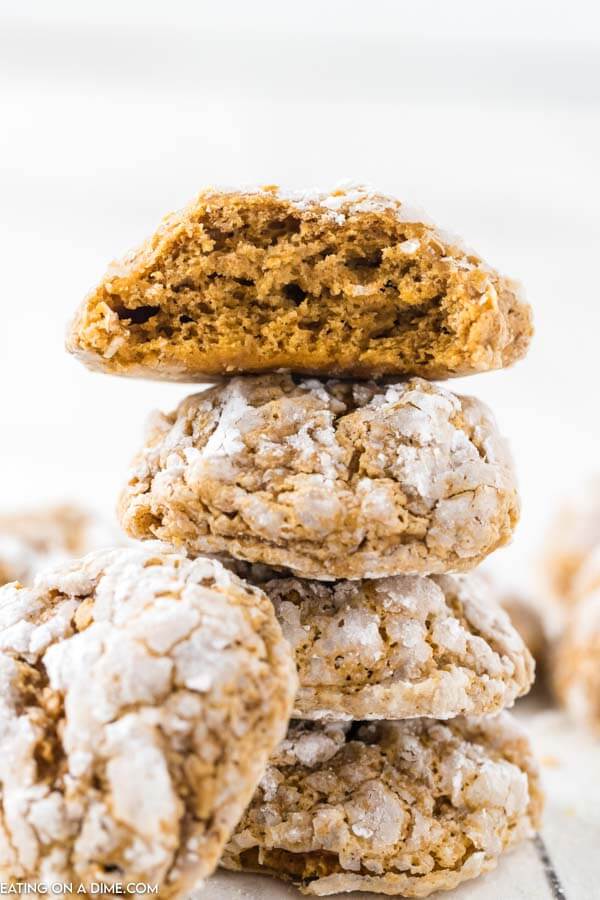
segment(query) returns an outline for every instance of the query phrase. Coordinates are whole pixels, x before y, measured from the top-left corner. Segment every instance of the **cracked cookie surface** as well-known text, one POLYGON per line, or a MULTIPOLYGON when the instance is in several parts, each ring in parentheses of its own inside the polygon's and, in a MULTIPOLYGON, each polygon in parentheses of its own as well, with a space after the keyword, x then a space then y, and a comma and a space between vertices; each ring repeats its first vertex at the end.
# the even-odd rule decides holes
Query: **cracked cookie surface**
POLYGON ((274 755, 255 795, 227 846, 221 863, 225 868, 260 872, 293 881, 303 893, 324 896, 338 892, 362 890, 408 897, 424 897, 437 890, 449 889, 494 867, 501 852, 533 834, 538 826, 542 804, 537 771, 526 736, 506 713, 480 721, 458 718, 444 724, 430 719, 390 722, 342 724, 292 723, 287 736, 274 755))
POLYGON ((300 683, 293 716, 314 719, 400 719, 427 716, 444 719, 462 715, 478 716, 498 712, 527 691, 533 682, 534 668, 530 654, 506 615, 477 578, 454 576, 396 576, 388 578, 330 583, 278 577, 259 584, 273 603, 283 631, 294 652, 300 683))
POLYGON ((0 514, 0 585, 16 580, 29 584, 38 570, 119 542, 119 535, 90 512, 72 505, 63 505, 0 514))
POLYGON ((223 553, 238 559, 287 568, 297 575, 325 580, 463 571, 475 567, 485 556, 510 539, 518 517, 519 504, 511 458, 487 408, 474 398, 457 396, 420 378, 394 384, 299 380, 284 375, 238 378, 186 399, 171 415, 156 415, 120 501, 120 521, 130 535, 141 539, 156 537, 187 548, 192 554, 223 553))
POLYGON ((71 883, 74 887, 135 881, 159 886, 161 898, 182 897, 214 869, 223 847, 263 773, 270 753, 284 735, 297 683, 291 655, 266 597, 212 560, 190 560, 155 543, 139 548, 102 551, 38 575, 31 589, 9 583, 0 590, 0 876, 2 883, 71 883))
POLYGON ((185 210, 169 215, 148 242, 109 269, 100 284, 84 301, 69 332, 68 348, 89 367, 118 374, 188 381, 226 375, 272 372, 283 369, 305 374, 368 378, 415 375, 436 379, 505 367, 525 355, 532 333, 531 312, 517 283, 498 274, 456 238, 434 227, 422 213, 395 199, 358 185, 332 191, 286 192, 274 187, 230 191, 206 190, 185 210))

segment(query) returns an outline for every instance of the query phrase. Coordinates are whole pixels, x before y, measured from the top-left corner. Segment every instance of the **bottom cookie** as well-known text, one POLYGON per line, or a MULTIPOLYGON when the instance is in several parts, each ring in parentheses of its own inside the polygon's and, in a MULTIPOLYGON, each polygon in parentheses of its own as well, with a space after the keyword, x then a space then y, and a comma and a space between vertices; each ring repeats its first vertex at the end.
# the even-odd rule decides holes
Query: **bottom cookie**
POLYGON ((446 722, 428 719, 350 723, 294 722, 272 759, 256 793, 225 850, 221 863, 224 868, 270 874, 295 883, 303 893, 321 896, 357 890, 422 898, 437 890, 449 889, 494 867, 501 852, 534 833, 539 823, 542 801, 537 772, 527 738, 507 713, 487 720, 457 719, 446 722))

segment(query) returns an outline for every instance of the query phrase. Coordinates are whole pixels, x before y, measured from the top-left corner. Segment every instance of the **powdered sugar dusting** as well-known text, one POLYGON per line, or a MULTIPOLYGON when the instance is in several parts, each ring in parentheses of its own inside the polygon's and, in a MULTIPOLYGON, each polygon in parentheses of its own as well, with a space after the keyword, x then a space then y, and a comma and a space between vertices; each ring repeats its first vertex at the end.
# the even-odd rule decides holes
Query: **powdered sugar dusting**
POLYGON ((212 816, 233 826, 259 778, 271 750, 283 734, 296 684, 289 654, 266 598, 213 560, 190 560, 157 543, 134 548, 98 552, 71 564, 64 564, 38 574, 32 589, 10 584, 0 590, 0 767, 2 823, 0 872, 3 883, 16 880, 111 884, 117 876, 160 885, 164 898, 180 897, 214 868, 224 837, 209 824, 212 816), (238 759, 249 756, 243 772, 238 759), (219 758, 219 775, 211 766, 219 758))
POLYGON ((294 714, 299 717, 322 720, 348 715, 355 719, 404 718, 426 715, 444 719, 463 714, 478 715, 490 714, 512 704, 516 697, 526 692, 533 680, 533 662, 522 640, 499 605, 481 592, 478 580, 467 577, 440 576, 436 578, 398 576, 381 579, 327 583, 282 577, 262 581, 260 585, 271 599, 285 635, 294 650, 300 681, 294 714))
POLYGON ((474 400, 457 396, 420 378, 391 385, 295 379, 286 374, 232 379, 228 383, 187 399, 172 415, 162 417, 136 462, 121 504, 124 525, 135 537, 157 536, 171 542, 183 542, 194 552, 225 552, 235 557, 291 569, 301 576, 329 579, 348 577, 376 577, 396 572, 419 573, 469 569, 509 536, 518 509, 511 461, 486 407, 474 400))
POLYGON ((291 876, 305 893, 323 895, 338 891, 367 890, 407 896, 449 888, 492 867, 503 850, 532 835, 538 825, 540 802, 538 775, 526 741, 506 715, 486 721, 456 719, 444 726, 431 719, 376 723, 351 730, 332 725, 294 723, 270 767, 267 782, 257 792, 226 849, 222 864, 234 870, 245 867, 243 852, 256 847, 259 869, 281 877, 291 876), (333 734, 337 748, 320 763, 313 757, 308 765, 289 749, 309 739, 330 745, 333 734), (271 849, 285 851, 271 856, 271 849))

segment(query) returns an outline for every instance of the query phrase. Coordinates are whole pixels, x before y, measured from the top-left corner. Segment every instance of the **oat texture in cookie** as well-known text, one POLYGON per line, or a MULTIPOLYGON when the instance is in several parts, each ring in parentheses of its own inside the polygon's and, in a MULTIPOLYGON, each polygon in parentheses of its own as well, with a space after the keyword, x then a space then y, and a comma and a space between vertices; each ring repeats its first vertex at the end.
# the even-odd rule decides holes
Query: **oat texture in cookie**
POLYGON ((0 881, 4 884, 66 884, 89 891, 96 885, 106 894, 118 883, 143 882, 158 888, 160 898, 183 897, 214 869, 223 847, 262 776, 268 757, 285 733, 297 682, 291 655, 267 597, 212 560, 190 560, 153 542, 140 547, 97 552, 37 575, 32 588, 11 584, 0 588, 0 881))
POLYGON ((90 367, 119 374, 191 381, 224 375, 273 372, 282 369, 319 376, 370 377, 406 375, 441 378, 504 367, 525 355, 532 334, 531 313, 516 282, 501 276, 453 236, 433 226, 426 216, 407 204, 358 184, 326 192, 288 192, 272 187, 243 190, 205 190, 188 208, 167 217, 152 238, 118 264, 114 263, 78 311, 68 337, 68 348, 90 367))
POLYGON ((139 539, 156 537, 185 547, 193 553, 225 553, 235 558, 289 569, 300 576, 328 580, 469 570, 510 538, 518 516, 518 501, 511 459, 487 408, 472 398, 460 397, 419 378, 395 384, 301 380, 283 375, 238 378, 186 399, 172 414, 154 417, 145 446, 138 456, 120 502, 120 518, 128 534, 139 539))
POLYGON ((482 582, 471 576, 395 576, 386 578, 329 583, 295 578, 275 578, 260 585, 273 603, 284 634, 294 651, 300 683, 293 716, 314 719, 399 719, 426 716, 444 719, 461 715, 482 715, 501 711, 531 687, 534 671, 533 661, 520 636, 482 582))
POLYGON ((553 683, 557 696, 574 720, 593 730, 600 736, 600 588, 587 597, 581 599, 570 614, 569 623, 565 631, 558 641, 553 659, 553 683))
POLYGON ((360 890, 407 897, 424 897, 437 890, 449 889, 494 867, 501 852, 533 834, 539 823, 541 800, 537 770, 526 738, 507 714, 480 720, 458 718, 445 723, 430 719, 369 723, 294 723, 275 755, 253 799, 226 848, 221 864, 230 869, 262 872, 295 882, 303 893, 321 896, 360 890))
POLYGON ((88 511, 68 504, 0 514, 0 585, 17 580, 23 583, 30 583, 38 570, 118 542, 118 533, 88 511))

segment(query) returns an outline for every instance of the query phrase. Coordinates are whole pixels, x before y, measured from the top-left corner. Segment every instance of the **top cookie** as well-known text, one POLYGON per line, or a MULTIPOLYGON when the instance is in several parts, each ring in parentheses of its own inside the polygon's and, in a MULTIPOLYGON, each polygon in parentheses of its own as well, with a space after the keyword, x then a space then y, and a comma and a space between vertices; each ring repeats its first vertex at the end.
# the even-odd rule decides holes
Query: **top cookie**
POLYGON ((263 373, 284 369, 298 373, 364 378, 413 375, 439 379, 505 367, 525 355, 532 333, 531 312, 514 281, 502 277, 453 237, 435 228, 424 215, 398 200, 356 185, 328 192, 286 192, 272 186, 249 190, 206 190, 185 210, 167 216, 154 236, 119 263, 113 264, 79 309, 68 338, 68 348, 91 368, 124 375, 191 381, 232 374, 263 373))

